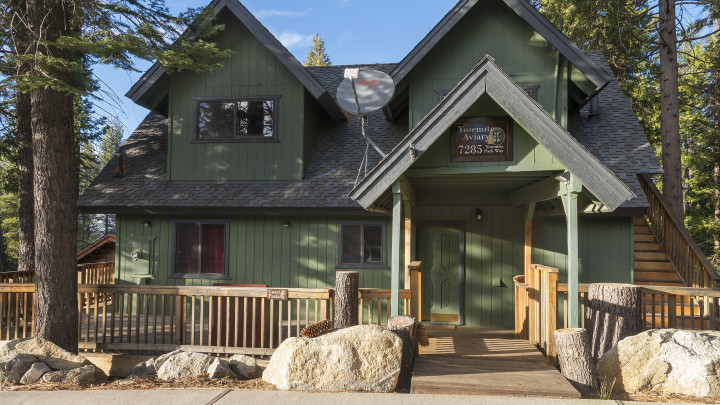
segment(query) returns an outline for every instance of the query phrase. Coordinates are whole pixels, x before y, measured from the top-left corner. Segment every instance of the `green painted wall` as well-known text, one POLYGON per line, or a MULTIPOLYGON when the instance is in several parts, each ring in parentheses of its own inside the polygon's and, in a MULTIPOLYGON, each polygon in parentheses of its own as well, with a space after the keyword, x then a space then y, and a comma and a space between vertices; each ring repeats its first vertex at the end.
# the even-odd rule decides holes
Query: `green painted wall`
MULTIPOLYGON (((457 24, 409 75, 410 103, 410 128, 414 127, 438 102, 436 90, 448 90, 453 88, 476 64, 485 54, 491 55, 501 69, 521 86, 539 85, 537 101, 552 115, 556 114, 559 103, 561 116, 566 114, 566 100, 556 103, 557 88, 556 79, 558 55, 552 46, 517 15, 499 0, 484 2, 473 8, 462 21, 457 24)), ((558 122, 565 122, 559 116, 558 122)), ((566 85, 561 80, 561 87, 566 85)))
POLYGON ((227 27, 217 38, 218 48, 232 49, 235 53, 224 62, 224 67, 207 73, 180 72, 169 76, 169 139, 168 180, 214 182, 278 180, 301 180, 303 175, 303 149, 307 146, 303 141, 305 88, 270 51, 265 48, 243 25, 231 17, 221 15, 218 21, 227 27), (193 97, 276 96, 281 96, 279 100, 278 135, 279 142, 241 143, 233 142, 192 143, 195 129, 194 113, 195 109, 193 97))
MULTIPOLYGON (((513 123, 513 160, 504 162, 450 162, 450 130, 448 130, 412 165, 412 169, 421 169, 444 168, 455 169, 470 173, 514 171, 555 170, 563 170, 562 165, 542 146, 518 124, 513 123)), ((488 96, 482 96, 462 117, 495 116, 504 116, 508 114, 488 96)))
MULTIPOLYGON (((606 282, 632 283, 633 255, 633 232, 632 217, 579 216, 579 283, 606 282)), ((567 278, 566 270, 567 264, 567 239, 566 222, 564 216, 535 216, 533 224, 533 244, 532 259, 533 263, 555 267, 560 270, 560 282, 566 282, 567 278)))
MULTIPOLYGON (((161 285, 209 285, 220 282, 264 284, 277 287, 322 288, 334 285, 338 250, 338 220, 359 218, 315 217, 254 217, 248 216, 215 218, 230 220, 229 248, 228 256, 230 280, 186 279, 170 278, 170 263, 172 247, 171 234, 172 220, 179 217, 155 216, 138 216, 118 215, 117 222, 118 237, 116 253, 117 277, 121 283, 138 283, 131 275, 146 273, 152 268, 155 278, 148 284, 161 285), (130 251, 141 248, 145 258, 135 261, 130 258, 130 251), (144 219, 151 219, 152 227, 143 227, 144 219), (291 225, 289 229, 282 229, 282 223, 289 220, 291 225)), ((390 273, 389 269, 360 269, 360 288, 390 288, 390 273)), ((385 257, 390 257, 389 242, 391 237, 388 219, 387 233, 388 249, 385 257)))

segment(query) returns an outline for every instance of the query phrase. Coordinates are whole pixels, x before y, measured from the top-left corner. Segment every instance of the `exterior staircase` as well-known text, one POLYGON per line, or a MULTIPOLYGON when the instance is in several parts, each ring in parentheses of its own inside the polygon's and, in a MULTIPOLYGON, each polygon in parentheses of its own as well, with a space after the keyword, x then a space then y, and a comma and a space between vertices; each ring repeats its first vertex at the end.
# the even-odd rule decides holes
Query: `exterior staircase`
POLYGON ((634 284, 639 285, 671 286, 686 287, 686 284, 667 256, 663 248, 645 219, 637 216, 634 220, 634 284))

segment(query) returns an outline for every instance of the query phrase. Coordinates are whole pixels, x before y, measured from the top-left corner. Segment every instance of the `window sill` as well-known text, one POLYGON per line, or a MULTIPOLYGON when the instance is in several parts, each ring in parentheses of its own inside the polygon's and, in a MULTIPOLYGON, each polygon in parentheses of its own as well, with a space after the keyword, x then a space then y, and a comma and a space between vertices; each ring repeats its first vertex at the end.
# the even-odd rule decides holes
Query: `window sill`
POLYGON ((168 277, 170 279, 206 279, 225 280, 229 280, 231 279, 228 275, 222 274, 173 274, 168 277))
POLYGON ((192 144, 217 143, 280 143, 281 141, 276 138, 271 138, 249 137, 247 138, 235 138, 199 139, 196 138, 191 141, 192 144))
POLYGON ((335 268, 337 270, 352 270, 356 269, 361 270, 390 270, 390 268, 385 264, 374 265, 360 264, 355 265, 353 264, 337 264, 335 268))

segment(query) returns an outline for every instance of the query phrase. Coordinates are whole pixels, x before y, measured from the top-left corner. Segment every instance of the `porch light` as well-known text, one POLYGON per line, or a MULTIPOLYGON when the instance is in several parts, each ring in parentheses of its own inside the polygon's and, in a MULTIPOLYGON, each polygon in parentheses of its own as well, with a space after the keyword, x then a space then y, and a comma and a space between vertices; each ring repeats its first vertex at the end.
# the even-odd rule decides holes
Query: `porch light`
POLYGON ((143 221, 143 225, 146 229, 147 228, 151 227, 151 220, 147 219, 143 221))
POLYGON ((288 229, 290 227, 290 223, 289 221, 285 221, 284 223, 283 221, 282 228, 284 229, 288 229))
POLYGON ((479 209, 478 208, 475 212, 475 216, 478 221, 481 221, 482 219, 482 211, 479 209))

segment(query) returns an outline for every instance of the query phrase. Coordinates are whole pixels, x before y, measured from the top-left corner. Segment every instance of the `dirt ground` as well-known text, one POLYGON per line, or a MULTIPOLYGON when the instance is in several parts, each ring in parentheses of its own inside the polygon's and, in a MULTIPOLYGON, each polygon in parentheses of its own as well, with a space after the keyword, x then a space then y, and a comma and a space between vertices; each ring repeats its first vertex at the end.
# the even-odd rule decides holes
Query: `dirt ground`
POLYGON ((619 393, 611 395, 611 399, 623 401, 659 402, 702 403, 707 403, 720 404, 720 396, 710 397, 696 397, 680 395, 664 394, 650 392, 646 393, 639 393, 635 394, 619 393))
POLYGON ((277 390, 272 384, 265 383, 261 379, 243 380, 237 380, 228 378, 220 379, 211 379, 206 375, 202 375, 184 378, 169 382, 161 380, 155 377, 138 377, 130 379, 112 379, 85 386, 81 386, 76 384, 58 383, 40 383, 27 386, 23 385, 0 387, 0 391, 43 391, 66 390, 137 390, 183 388, 227 388, 253 390, 277 390))

